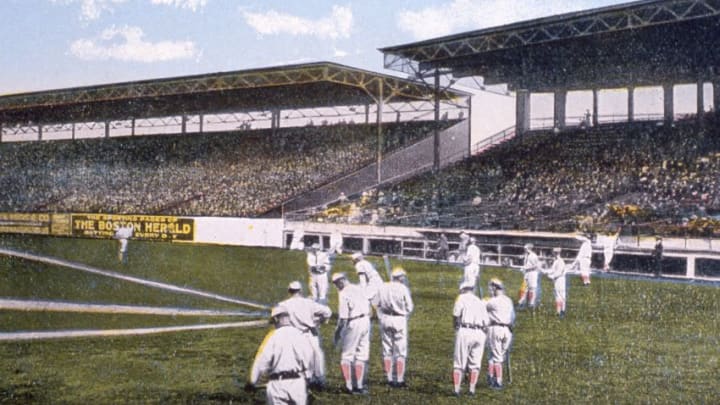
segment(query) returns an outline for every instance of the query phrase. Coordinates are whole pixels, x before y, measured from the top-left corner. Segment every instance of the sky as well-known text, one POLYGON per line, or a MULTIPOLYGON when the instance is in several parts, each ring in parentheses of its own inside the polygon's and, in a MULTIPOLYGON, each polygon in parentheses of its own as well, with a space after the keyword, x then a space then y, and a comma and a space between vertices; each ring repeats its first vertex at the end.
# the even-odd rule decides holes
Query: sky
MULTIPOLYGON (((4 16, 0 29, 0 95, 52 89, 228 71, 320 61, 329 61, 384 73, 379 48, 557 14, 623 3, 616 0, 363 0, 356 1, 322 0, 281 1, 277 0, 0 0, 0 15, 4 16)), ((508 97, 487 95, 473 100, 473 108, 507 110, 506 104, 515 105, 508 97)))

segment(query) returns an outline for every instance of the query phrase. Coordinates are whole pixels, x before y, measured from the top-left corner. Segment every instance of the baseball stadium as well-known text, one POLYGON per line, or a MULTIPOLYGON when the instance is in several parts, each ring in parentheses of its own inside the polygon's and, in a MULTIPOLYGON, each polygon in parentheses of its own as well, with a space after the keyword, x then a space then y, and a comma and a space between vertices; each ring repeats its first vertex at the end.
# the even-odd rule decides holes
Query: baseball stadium
MULTIPOLYGON (((306 388, 308 403, 469 403, 716 403, 720 397, 720 321, 720 115, 720 54, 713 49, 720 32, 720 0, 645 0, 513 23, 379 49, 387 72, 375 72, 332 62, 317 62, 0 95, 0 346, 0 403, 266 403, 284 381, 304 380, 296 370, 271 369, 255 380, 256 364, 281 326, 278 305, 300 280, 302 294, 316 296, 312 281, 320 251, 328 254, 323 276, 328 295, 315 301, 333 311, 313 328, 326 362, 323 385, 306 388), (402 275, 414 305, 408 308, 403 370, 386 382, 382 293, 369 311, 369 356, 359 377, 347 379, 345 337, 355 321, 339 310, 349 295, 342 282, 367 288, 370 278, 355 264, 366 258, 386 285, 402 275), (506 294, 514 304, 512 321, 481 326, 507 326, 513 336, 501 355, 503 384, 484 382, 494 347, 480 348, 478 388, 454 390, 456 337, 467 326, 452 310, 466 292, 478 295, 491 320, 494 294, 506 294), (478 141, 472 136, 473 119, 494 119, 473 111, 472 97, 504 84, 503 96, 514 98, 514 125, 478 141), (567 278, 561 300, 549 271, 557 262, 567 278), (469 244, 477 247, 476 273, 468 287, 469 244), (678 98, 691 93, 691 112, 678 98), (663 100, 657 108, 644 102, 649 96, 663 100), (610 103, 623 113, 605 114, 610 103)), ((472 381, 473 367, 458 374, 472 381)))

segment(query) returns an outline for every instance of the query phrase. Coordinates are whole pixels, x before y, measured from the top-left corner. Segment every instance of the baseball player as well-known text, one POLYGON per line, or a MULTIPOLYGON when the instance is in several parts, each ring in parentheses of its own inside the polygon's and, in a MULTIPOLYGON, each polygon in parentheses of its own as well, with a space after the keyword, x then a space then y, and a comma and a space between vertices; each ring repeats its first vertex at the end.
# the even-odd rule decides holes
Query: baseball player
POLYGON ((266 394, 267 404, 286 404, 291 403, 300 405, 307 403, 307 390, 305 372, 312 357, 312 349, 307 339, 302 336, 302 332, 291 326, 290 319, 287 309, 277 305, 271 312, 271 318, 276 328, 268 333, 259 348, 253 363, 248 381, 245 386, 245 392, 254 392, 258 381, 262 375, 266 375, 268 379, 266 394))
POLYGON ((534 253, 532 244, 529 243, 524 245, 525 255, 523 267, 521 269, 524 273, 524 279, 525 289, 519 300, 518 304, 520 308, 524 308, 527 305, 530 309, 534 310, 536 306, 538 295, 539 273, 542 269, 542 266, 537 254, 534 253))
POLYGON ((494 277, 489 283, 489 288, 491 297, 487 304, 487 311, 490 322, 488 330, 488 344, 490 352, 488 366, 488 381, 491 387, 495 389, 503 389, 503 364, 505 360, 513 338, 512 330, 515 319, 515 313, 512 301, 505 293, 504 287, 502 281, 494 277))
MULTIPOLYGON (((474 237, 469 237, 467 246, 463 257, 464 273, 462 283, 469 283, 476 286, 480 273, 480 269, 481 253, 480 248, 476 245, 476 241, 474 237)), ((482 296, 481 288, 480 290, 480 296, 482 296)))
POLYGON ((329 285, 328 280, 328 272, 330 268, 330 258, 328 254, 320 249, 320 245, 316 242, 307 250, 307 263, 309 275, 309 287, 311 295, 315 301, 325 305, 327 302, 327 294, 329 285))
POLYGON ((127 226, 121 226, 117 228, 114 235, 114 239, 117 239, 119 244, 118 259, 121 263, 126 264, 128 260, 127 252, 129 239, 133 236, 134 232, 134 228, 132 224, 128 224, 127 226))
POLYGON ((554 248, 552 251, 554 255, 554 260, 551 268, 547 270, 542 270, 545 275, 553 281, 555 302, 557 315, 561 318, 563 318, 565 314, 566 302, 566 264, 564 260, 561 256, 561 248, 554 248))
POLYGON ((381 285, 375 298, 374 303, 377 309, 381 327, 381 333, 383 364, 389 386, 399 388, 406 387, 404 376, 408 349, 408 337, 407 320, 414 307, 410 292, 405 283, 406 275, 405 271, 400 267, 393 269, 391 274, 392 280, 381 285), (393 380, 393 370, 395 370, 396 380, 393 380))
POLYGON ((352 257, 359 280, 360 285, 365 292, 368 300, 373 300, 379 288, 383 284, 383 280, 373 265, 365 259, 362 253, 357 252, 352 254, 352 257))
POLYGON ((463 374, 469 371, 469 394, 474 395, 480 371, 484 349, 486 342, 486 328, 490 325, 485 303, 474 293, 475 285, 466 281, 460 285, 460 293, 455 302, 453 310, 453 318, 456 334, 453 363, 453 380, 454 394, 459 397, 463 374))
POLYGON ((335 273, 332 277, 332 281, 338 291, 338 322, 334 338, 335 346, 341 346, 341 370, 345 383, 345 393, 368 394, 368 390, 364 386, 365 368, 369 359, 370 345, 369 333, 370 317, 370 306, 365 292, 361 287, 350 283, 344 273, 335 273), (356 387, 352 385, 353 370, 355 375, 356 387))
POLYGON ((311 388, 320 390, 324 389, 325 383, 325 363, 324 354, 320 345, 319 330, 319 324, 328 319, 332 314, 330 308, 303 296, 301 284, 297 281, 292 281, 288 287, 289 298, 277 304, 286 309, 288 313, 291 325, 298 329, 303 333, 303 337, 308 341, 313 351, 313 356, 307 370, 307 375, 311 388))
POLYGON ((575 238, 581 242, 581 245, 576 258, 570 267, 579 269, 580 275, 584 286, 589 286, 591 282, 590 277, 591 270, 590 270, 592 251, 592 247, 591 242, 587 235, 581 234, 575 238))

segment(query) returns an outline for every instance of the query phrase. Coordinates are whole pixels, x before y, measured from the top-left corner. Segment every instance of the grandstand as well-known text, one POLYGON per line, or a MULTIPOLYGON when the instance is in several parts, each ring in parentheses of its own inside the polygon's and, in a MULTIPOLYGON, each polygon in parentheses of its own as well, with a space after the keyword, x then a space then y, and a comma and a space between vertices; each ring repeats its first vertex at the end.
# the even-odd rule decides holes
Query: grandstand
MULTIPOLYGON (((0 115, 3 195, 0 210, 8 212, 71 212, 250 217, 279 214, 284 202, 371 164, 374 173, 380 173, 384 155, 407 147, 459 121, 452 119, 438 125, 424 118, 436 97, 423 84, 326 63, 313 64, 51 91, 0 97, 0 115)), ((442 111, 462 116, 462 93, 446 91, 436 103, 449 102, 442 111)), ((457 141, 467 149, 468 132, 457 141)), ((348 192, 358 191, 350 181, 348 192)))

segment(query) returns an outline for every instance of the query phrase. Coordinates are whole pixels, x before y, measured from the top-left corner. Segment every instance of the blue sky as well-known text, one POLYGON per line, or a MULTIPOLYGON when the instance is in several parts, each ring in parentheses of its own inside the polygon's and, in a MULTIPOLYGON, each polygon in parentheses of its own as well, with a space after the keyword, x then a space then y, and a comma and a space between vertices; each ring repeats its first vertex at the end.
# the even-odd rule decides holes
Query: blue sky
POLYGON ((0 7, 3 22, 0 26, 0 95, 21 92, 205 73, 326 60, 382 72, 382 57, 377 48, 565 12, 622 3, 609 0, 418 0, 380 1, 303 0, 299 1, 255 0, 242 1, 222 0, 1 0, 0 7))

